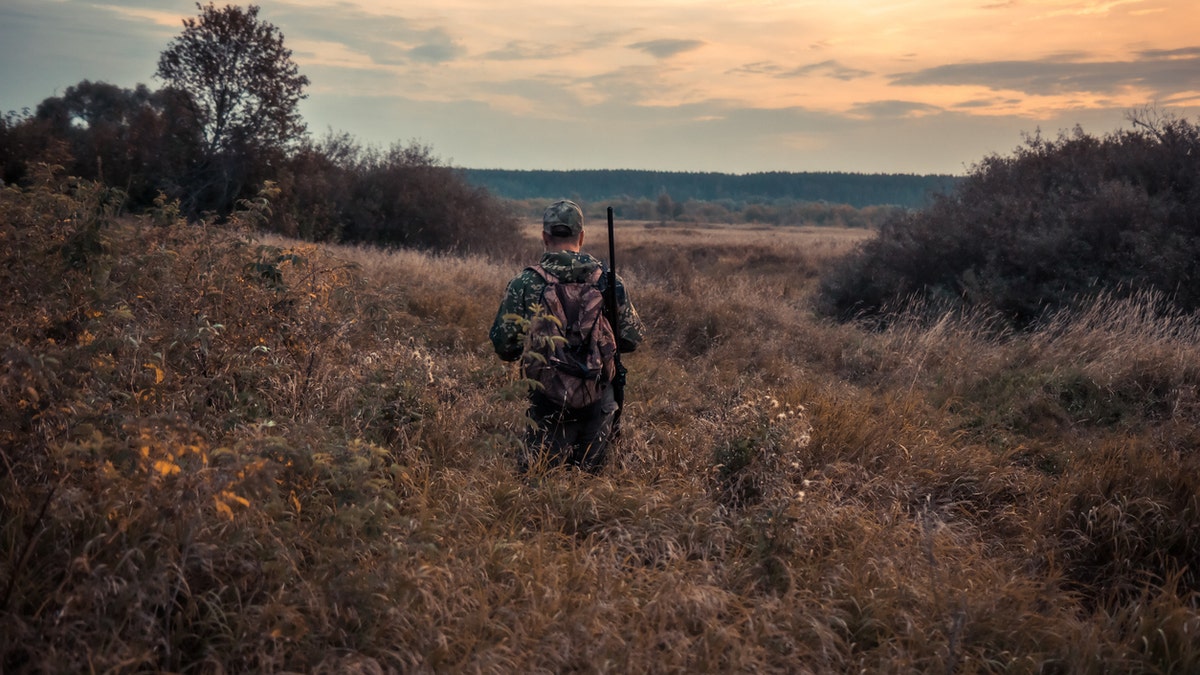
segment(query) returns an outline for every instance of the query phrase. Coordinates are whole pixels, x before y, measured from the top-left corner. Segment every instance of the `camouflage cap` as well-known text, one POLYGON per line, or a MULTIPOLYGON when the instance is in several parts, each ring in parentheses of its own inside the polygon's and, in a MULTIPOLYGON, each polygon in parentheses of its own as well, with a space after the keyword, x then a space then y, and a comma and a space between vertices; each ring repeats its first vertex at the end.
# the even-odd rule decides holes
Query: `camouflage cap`
POLYGON ((578 236, 583 230, 583 216, 581 208, 574 202, 567 200, 560 200, 550 205, 545 211, 543 217, 543 226, 544 232, 555 237, 564 238, 578 236))

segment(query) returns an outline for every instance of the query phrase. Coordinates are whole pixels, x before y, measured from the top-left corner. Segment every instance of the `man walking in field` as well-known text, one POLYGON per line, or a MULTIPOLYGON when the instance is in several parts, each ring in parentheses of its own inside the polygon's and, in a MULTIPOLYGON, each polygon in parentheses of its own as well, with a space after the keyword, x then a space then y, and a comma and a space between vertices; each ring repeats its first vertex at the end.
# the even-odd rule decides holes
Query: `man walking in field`
POLYGON ((619 407, 614 394, 614 381, 625 374, 618 372, 616 352, 633 352, 642 340, 644 327, 618 276, 614 275, 617 332, 604 312, 604 294, 609 292, 607 270, 601 261, 582 251, 584 240, 584 218, 579 205, 567 200, 552 203, 544 212, 542 238, 545 250, 538 264, 527 268, 509 282, 489 336, 500 359, 521 362, 523 376, 531 380, 529 416, 532 423, 517 464, 520 471, 566 465, 597 473, 604 466, 619 407))

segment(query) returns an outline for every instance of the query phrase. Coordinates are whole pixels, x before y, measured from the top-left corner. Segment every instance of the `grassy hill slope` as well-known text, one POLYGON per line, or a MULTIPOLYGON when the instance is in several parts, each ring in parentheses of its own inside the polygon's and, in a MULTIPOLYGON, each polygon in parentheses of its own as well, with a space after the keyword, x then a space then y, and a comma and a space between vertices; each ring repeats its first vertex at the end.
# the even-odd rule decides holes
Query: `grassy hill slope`
POLYGON ((252 234, 264 203, 248 204, 228 228, 181 223, 168 205, 142 219, 119 218, 110 192, 47 175, 38 188, 0 196, 0 593, 0 662, 4 671, 596 672, 1191 672, 1200 668, 1200 588, 1199 321, 1145 311, 1158 300, 1107 301, 1025 336, 997 336, 978 320, 948 318, 928 330, 899 316, 888 333, 874 333, 813 318, 810 298, 820 269, 865 233, 779 228, 770 231, 621 227, 621 250, 632 294, 651 330, 649 344, 629 358, 628 431, 611 466, 598 478, 564 472, 523 479, 511 470, 524 414, 517 374, 493 357, 485 336, 501 291, 519 262, 317 246, 252 234))

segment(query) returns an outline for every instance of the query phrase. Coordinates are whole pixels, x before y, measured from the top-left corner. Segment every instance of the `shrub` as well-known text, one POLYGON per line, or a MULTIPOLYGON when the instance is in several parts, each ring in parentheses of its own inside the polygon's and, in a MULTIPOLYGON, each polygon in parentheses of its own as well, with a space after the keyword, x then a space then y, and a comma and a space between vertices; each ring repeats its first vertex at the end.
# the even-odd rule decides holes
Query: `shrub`
POLYGON ((349 241, 406 246, 424 249, 449 250, 467 253, 484 252, 505 246, 515 235, 515 220, 505 206, 484 189, 471 186, 453 169, 440 164, 426 146, 415 145, 395 145, 382 156, 369 155, 359 164, 351 202, 348 206, 350 216, 343 237, 349 241))
POLYGON ((244 199, 251 199, 268 182, 275 188, 270 211, 256 226, 312 241, 343 241, 434 250, 505 255, 516 246, 516 218, 506 204, 483 189, 469 185, 458 170, 442 164, 426 146, 396 144, 385 152, 363 148, 347 134, 332 133, 316 143, 305 139, 283 146, 208 153, 202 148, 201 132, 185 93, 167 88, 153 93, 141 84, 134 91, 87 80, 68 88, 63 96, 44 99, 34 115, 9 113, 0 118, 0 180, 30 186, 36 179, 32 167, 40 163, 63 166, 69 175, 122 188, 127 196, 122 206, 136 213, 150 210, 158 196, 178 203, 181 212, 196 221, 215 214, 223 223, 244 199))
POLYGON ((1081 299, 1105 290, 1122 295, 1157 288, 1187 312, 1200 307, 1200 290, 1192 282, 1200 268, 1200 127, 1180 118, 1151 120, 1144 114, 1133 116, 1135 128, 1096 138, 1078 130, 1050 141, 1036 134, 1011 156, 985 158, 952 194, 940 196, 925 210, 898 215, 886 222, 878 235, 824 276, 819 305, 824 313, 844 319, 866 316, 879 317, 897 305, 921 299, 936 314, 953 307, 973 306, 995 311, 1013 326, 1029 326, 1048 310, 1073 306, 1081 299))

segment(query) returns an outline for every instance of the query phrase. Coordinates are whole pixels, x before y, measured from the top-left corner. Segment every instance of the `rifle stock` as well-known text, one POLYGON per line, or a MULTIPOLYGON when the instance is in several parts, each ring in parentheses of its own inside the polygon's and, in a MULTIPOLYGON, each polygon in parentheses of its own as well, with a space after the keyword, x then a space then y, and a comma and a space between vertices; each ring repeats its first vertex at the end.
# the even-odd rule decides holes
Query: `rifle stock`
POLYGON ((607 282, 605 292, 605 305, 607 317, 612 328, 618 348, 614 356, 616 369, 616 373, 612 384, 614 397, 618 407, 613 419, 612 434, 613 441, 619 436, 620 428, 620 420, 624 405, 624 392, 626 373, 621 361, 619 347, 621 331, 620 316, 617 298, 617 291, 615 255, 614 216, 613 208, 609 205, 607 213, 609 256, 609 268, 607 274, 607 282))

